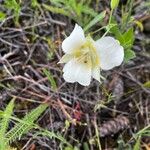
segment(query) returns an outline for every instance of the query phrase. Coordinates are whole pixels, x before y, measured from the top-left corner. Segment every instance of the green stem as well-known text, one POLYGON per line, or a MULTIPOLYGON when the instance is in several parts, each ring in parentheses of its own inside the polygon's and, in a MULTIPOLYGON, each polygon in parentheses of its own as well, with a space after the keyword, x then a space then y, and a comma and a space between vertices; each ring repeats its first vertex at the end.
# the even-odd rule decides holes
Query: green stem
POLYGON ((111 9, 109 20, 109 23, 108 23, 110 26, 111 22, 114 9, 111 9))
POLYGON ((90 33, 90 35, 92 35, 106 28, 106 26, 104 26, 90 33))
POLYGON ((110 26, 112 18, 113 12, 114 9, 111 9, 109 20, 107 27, 108 26, 109 27, 102 37, 106 37, 105 36, 110 30, 111 29, 110 26))
POLYGON ((98 149, 101 150, 102 150, 101 143, 100 144, 100 139, 99 135, 100 137, 98 129, 98 127, 95 119, 94 124, 95 128, 96 140, 98 145, 98 149))
MULTIPOLYGON (((127 27, 128 22, 129 24, 130 19, 133 6, 133 4, 134 0, 128 0, 129 10, 128 9, 128 14, 126 19, 125 24, 122 25, 122 30, 124 33, 127 27)), ((126 11, 127 13, 127 10, 126 11)))

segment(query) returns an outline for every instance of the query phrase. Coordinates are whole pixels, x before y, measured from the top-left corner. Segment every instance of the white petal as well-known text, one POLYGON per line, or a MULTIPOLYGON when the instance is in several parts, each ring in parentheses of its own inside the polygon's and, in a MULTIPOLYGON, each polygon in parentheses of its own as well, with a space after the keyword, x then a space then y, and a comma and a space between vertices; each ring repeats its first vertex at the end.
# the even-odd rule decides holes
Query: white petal
POLYGON ((73 65, 72 67, 73 63, 72 61, 68 61, 70 62, 66 63, 63 69, 64 75, 63 73, 63 78, 64 78, 66 82, 74 83, 76 81, 74 75, 74 69, 73 71, 74 67, 73 65))
POLYGON ((80 63, 75 59, 73 59, 67 63, 64 67, 63 72, 64 72, 63 76, 66 82, 68 82, 72 83, 77 82, 84 86, 88 86, 90 84, 91 78, 91 68, 86 66, 85 64, 81 63, 80 63))
POLYGON ((94 67, 96 68, 92 69, 92 77, 100 82, 100 67, 94 67))
POLYGON ((95 42, 95 46, 99 54, 100 60, 100 65, 101 69, 106 70, 112 69, 113 67, 118 66, 123 62, 124 56, 124 52, 123 48, 120 44, 119 41, 118 41, 111 37, 106 37, 102 38, 95 42))
POLYGON ((65 53, 70 53, 74 50, 80 47, 85 42, 85 38, 83 29, 78 25, 76 24, 74 29, 70 35, 70 36, 65 39, 62 43, 62 48, 65 53))
POLYGON ((58 63, 66 63, 70 61, 73 57, 74 56, 70 54, 67 54, 63 55, 61 59, 60 59, 58 63))

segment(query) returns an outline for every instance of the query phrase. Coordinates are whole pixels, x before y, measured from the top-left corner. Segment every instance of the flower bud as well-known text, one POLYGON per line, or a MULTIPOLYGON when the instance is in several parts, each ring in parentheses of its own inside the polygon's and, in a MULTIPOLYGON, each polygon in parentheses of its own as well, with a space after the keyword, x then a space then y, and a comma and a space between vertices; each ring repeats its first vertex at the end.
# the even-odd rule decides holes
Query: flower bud
POLYGON ((118 5, 119 4, 119 0, 111 0, 111 9, 115 9, 118 5))

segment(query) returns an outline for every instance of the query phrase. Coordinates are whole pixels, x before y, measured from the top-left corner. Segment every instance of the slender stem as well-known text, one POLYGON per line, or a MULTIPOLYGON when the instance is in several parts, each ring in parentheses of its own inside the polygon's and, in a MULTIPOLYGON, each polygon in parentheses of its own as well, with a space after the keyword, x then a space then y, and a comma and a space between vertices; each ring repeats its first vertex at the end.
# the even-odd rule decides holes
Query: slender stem
MULTIPOLYGON (((128 15, 127 15, 125 23, 122 25, 122 31, 125 31, 126 28, 128 23, 129 23, 130 19, 133 6, 133 4, 134 0, 128 0, 129 10, 128 11, 128 15)), ((126 9, 126 11, 127 11, 127 10, 126 9)))
POLYGON ((106 28, 106 26, 104 26, 90 33, 90 35, 92 35, 106 28))
POLYGON ((107 31, 103 34, 102 38, 105 37, 110 30, 110 29, 111 28, 107 29, 107 31))
POLYGON ((110 27, 111 22, 114 9, 111 9, 109 20, 107 27, 108 26, 109 27, 102 37, 103 37, 109 32, 111 28, 110 27))
POLYGON ((100 137, 97 124, 96 119, 95 117, 94 119, 94 125, 95 129, 96 139, 98 145, 98 149, 101 150, 102 150, 101 144, 100 141, 100 137))
POLYGON ((109 20, 109 23, 108 23, 110 26, 111 22, 114 9, 111 9, 109 20))

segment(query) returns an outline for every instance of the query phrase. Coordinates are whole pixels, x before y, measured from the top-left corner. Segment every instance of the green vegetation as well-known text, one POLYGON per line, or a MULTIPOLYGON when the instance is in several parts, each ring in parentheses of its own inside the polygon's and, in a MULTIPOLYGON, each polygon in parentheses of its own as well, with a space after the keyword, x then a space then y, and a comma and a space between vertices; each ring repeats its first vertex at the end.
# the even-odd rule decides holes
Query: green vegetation
MULTIPOLYGON (((150 92, 149 61, 150 57, 149 48, 149 24, 150 2, 129 0, 124 1, 118 0, 103 1, 97 0, 33 0, 29 1, 17 0, 5 0, 0 3, 0 110, 0 150, 19 150, 27 144, 28 148, 32 147, 36 149, 47 148, 54 146, 54 149, 67 150, 92 150, 97 149, 99 150, 112 148, 118 150, 139 150, 144 145, 145 150, 148 150, 148 145, 145 141, 150 134, 149 115, 149 96, 150 92), (64 53, 62 50, 62 42, 66 36, 68 36, 77 22, 84 30, 86 36, 90 36, 95 40, 105 36, 111 36, 118 40, 124 49, 124 62, 122 66, 108 72, 102 71, 101 75, 106 77, 103 82, 99 84, 94 80, 90 86, 82 87, 76 83, 72 84, 66 83, 62 77, 62 64, 57 64, 64 53), (118 115, 124 115, 130 122, 129 126, 125 128, 119 129, 115 132, 111 131, 110 124, 103 130, 108 132, 102 136, 99 129, 108 121, 118 117, 118 115)), ((126 125, 124 119, 122 122, 126 125)))
POLYGON ((15 98, 13 98, 7 106, 5 110, 4 111, 0 111, 0 135, 1 139, 0 144, 0 148, 1 150, 5 150, 9 148, 11 144, 19 139, 25 134, 27 134, 30 130, 34 129, 38 130, 37 131, 34 136, 41 135, 46 136, 50 138, 55 138, 59 139, 62 143, 70 145, 62 136, 58 134, 58 135, 54 133, 44 129, 34 123, 39 117, 46 109, 49 106, 46 104, 41 104, 36 108, 31 111, 31 112, 26 114, 24 118, 20 119, 13 116, 12 115, 13 110, 15 103, 14 104, 15 98), (12 129, 8 130, 8 126, 11 121, 12 123, 12 121, 16 123, 12 129))
POLYGON ((19 18, 21 10, 20 1, 19 3, 15 0, 6 0, 4 4, 4 7, 7 9, 12 10, 13 13, 12 13, 14 16, 16 24, 20 23, 19 22, 19 18))

